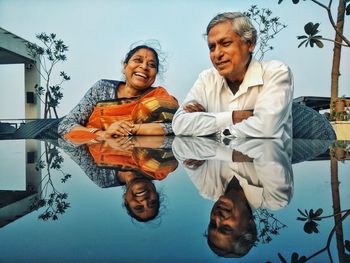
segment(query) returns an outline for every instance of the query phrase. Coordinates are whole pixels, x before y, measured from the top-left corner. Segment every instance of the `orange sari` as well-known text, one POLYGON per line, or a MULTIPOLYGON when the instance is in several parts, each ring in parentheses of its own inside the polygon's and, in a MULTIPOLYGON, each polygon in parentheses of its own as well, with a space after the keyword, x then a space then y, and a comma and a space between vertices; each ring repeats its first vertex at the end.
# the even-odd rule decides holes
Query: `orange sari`
POLYGON ((91 155, 98 167, 105 168, 110 168, 121 171, 132 171, 139 172, 153 179, 160 180, 164 179, 168 174, 176 170, 178 163, 173 154, 171 149, 154 148, 146 148, 142 147, 136 148, 130 151, 122 151, 111 148, 109 145, 101 144, 93 144, 88 146, 91 155))
MULTIPOLYGON (((135 124, 148 123, 171 123, 174 114, 179 106, 177 100, 172 96, 162 87, 158 87, 156 88, 152 88, 144 94, 140 96, 131 98, 121 98, 113 100, 98 102, 91 115, 86 126, 88 128, 97 128, 105 131, 110 125, 116 121, 123 120, 128 120, 134 122, 135 124)), ((87 131, 71 131, 65 135, 65 138, 70 140, 75 143, 84 142, 96 138, 96 135, 87 131)))

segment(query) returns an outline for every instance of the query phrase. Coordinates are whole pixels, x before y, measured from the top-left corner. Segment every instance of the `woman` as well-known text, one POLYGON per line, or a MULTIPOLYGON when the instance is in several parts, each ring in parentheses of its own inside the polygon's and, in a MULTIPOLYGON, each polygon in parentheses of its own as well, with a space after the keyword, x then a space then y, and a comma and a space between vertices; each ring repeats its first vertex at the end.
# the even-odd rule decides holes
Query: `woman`
POLYGON ((90 142, 86 144, 78 146, 72 144, 66 140, 59 139, 60 146, 71 159, 76 162, 91 180, 97 185, 102 188, 106 188, 120 186, 124 185, 124 205, 129 215, 138 221, 145 222, 152 220, 158 217, 162 199, 161 193, 157 191, 154 181, 161 181, 177 169, 178 163, 173 154, 171 148, 173 137, 157 136, 136 136, 134 137, 120 137, 111 139, 107 139, 102 142, 90 142))
POLYGON ((124 201, 124 205, 129 215, 133 218, 140 222, 147 222, 157 217, 160 209, 161 198, 160 194, 157 190, 153 180, 159 181, 164 179, 171 173, 176 170, 178 163, 171 150, 172 138, 166 138, 163 136, 139 136, 137 137, 121 137, 107 140, 102 143, 93 143, 88 146, 90 155, 92 156, 95 164, 101 169, 107 169, 115 171, 115 179, 119 185, 125 185, 124 201))
POLYGON ((179 106, 177 100, 173 97, 162 87, 152 87, 158 73, 160 67, 158 54, 153 48, 146 45, 139 45, 129 51, 124 60, 124 69, 125 81, 103 80, 98 81, 86 94, 80 102, 59 124, 59 134, 73 141, 81 139, 85 140, 88 136, 92 139, 103 139, 117 136, 140 135, 166 135, 172 133, 171 123, 173 115, 179 106))

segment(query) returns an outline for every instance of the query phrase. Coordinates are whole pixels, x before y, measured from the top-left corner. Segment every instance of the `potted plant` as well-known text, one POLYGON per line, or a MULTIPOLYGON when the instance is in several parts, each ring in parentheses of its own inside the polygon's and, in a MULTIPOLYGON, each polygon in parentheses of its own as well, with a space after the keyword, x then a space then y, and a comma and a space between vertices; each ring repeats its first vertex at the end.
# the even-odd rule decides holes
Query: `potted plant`
POLYGON ((349 121, 350 119, 350 114, 349 103, 345 96, 341 96, 343 97, 339 97, 333 102, 332 107, 331 121, 349 121))

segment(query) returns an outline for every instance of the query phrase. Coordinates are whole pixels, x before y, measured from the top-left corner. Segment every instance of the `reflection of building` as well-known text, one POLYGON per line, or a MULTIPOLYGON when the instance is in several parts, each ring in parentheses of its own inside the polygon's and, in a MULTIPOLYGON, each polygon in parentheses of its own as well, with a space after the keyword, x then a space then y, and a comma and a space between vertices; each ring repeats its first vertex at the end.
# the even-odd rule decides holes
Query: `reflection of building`
POLYGON ((35 60, 29 56, 27 52, 26 45, 27 41, 15 35, 0 27, 0 64, 25 64, 25 96, 25 119, 34 118, 40 118, 40 103, 36 101, 35 90, 35 85, 40 85, 40 74, 33 64, 40 63, 39 58, 35 60))
MULTIPOLYGON (((32 140, 27 140, 25 143, 25 150, 26 154, 25 159, 26 162, 25 167, 25 190, 0 190, 0 228, 31 212, 31 207, 33 200, 36 196, 40 197, 41 181, 41 170, 37 171, 35 168, 35 163, 41 154, 41 145, 40 141, 32 140)), ((11 171, 6 171, 9 176, 11 175, 11 171)))

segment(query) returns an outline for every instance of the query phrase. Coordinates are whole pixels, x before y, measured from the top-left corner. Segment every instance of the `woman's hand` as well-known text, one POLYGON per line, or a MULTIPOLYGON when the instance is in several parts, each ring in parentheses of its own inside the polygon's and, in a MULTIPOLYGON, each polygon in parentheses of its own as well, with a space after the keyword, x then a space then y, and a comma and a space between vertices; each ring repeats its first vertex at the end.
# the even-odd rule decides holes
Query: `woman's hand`
POLYGON ((106 143, 112 148, 116 150, 129 152, 133 150, 135 146, 135 143, 132 137, 118 136, 120 137, 106 139, 105 142, 106 143))
POLYGON ((120 120, 122 121, 117 121, 110 125, 104 133, 104 137, 107 138, 112 138, 118 136, 128 136, 133 134, 132 132, 134 127, 134 123, 130 121, 124 120, 120 120))

